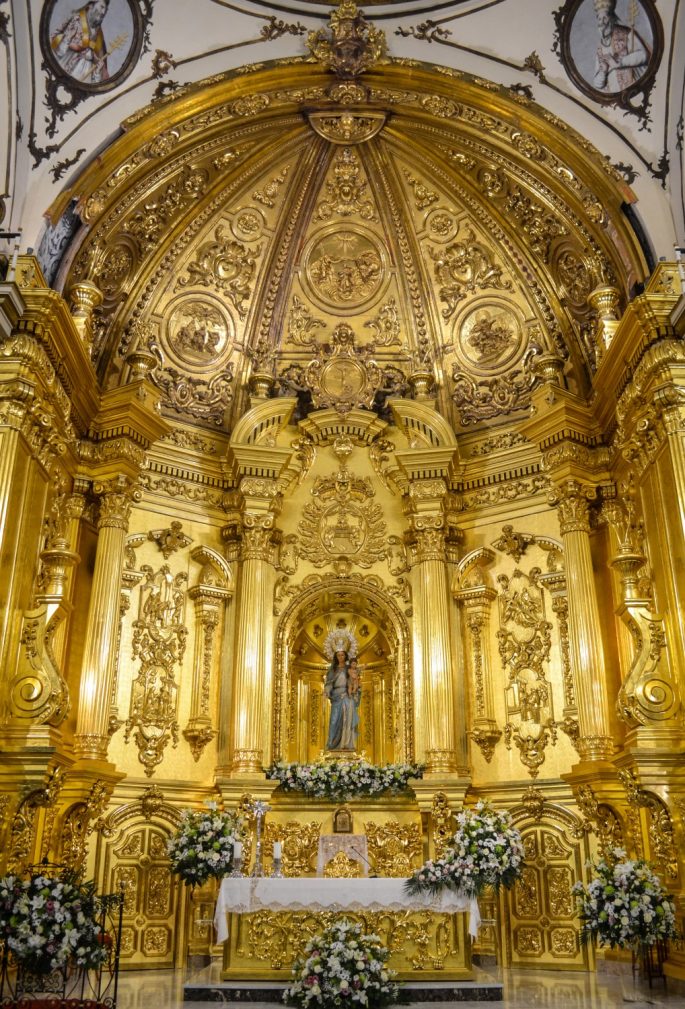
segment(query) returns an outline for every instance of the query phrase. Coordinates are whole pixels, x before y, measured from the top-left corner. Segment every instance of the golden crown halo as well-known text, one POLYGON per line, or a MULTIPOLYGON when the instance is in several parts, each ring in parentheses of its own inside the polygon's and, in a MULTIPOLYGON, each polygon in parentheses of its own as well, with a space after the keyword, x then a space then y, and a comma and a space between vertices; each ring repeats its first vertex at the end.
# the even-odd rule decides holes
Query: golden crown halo
POLYGON ((352 631, 346 628, 337 628, 327 634, 323 647, 324 655, 331 661, 337 651, 343 651, 347 653, 348 659, 356 657, 358 653, 358 646, 357 641, 352 631))

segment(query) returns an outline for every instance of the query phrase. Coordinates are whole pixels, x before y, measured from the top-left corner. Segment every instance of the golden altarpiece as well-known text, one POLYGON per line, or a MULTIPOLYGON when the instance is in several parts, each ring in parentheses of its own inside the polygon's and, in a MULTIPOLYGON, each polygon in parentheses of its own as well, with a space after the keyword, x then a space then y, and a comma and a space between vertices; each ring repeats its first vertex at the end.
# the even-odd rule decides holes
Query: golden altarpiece
MULTIPOLYGON (((50 290, 31 256, 22 256, 0 287, 2 853, 9 870, 46 857, 86 869, 106 891, 125 881, 124 966, 167 967, 210 949, 211 892, 188 895, 170 875, 164 846, 183 809, 217 797, 229 807, 269 797, 266 840, 282 840, 286 873, 314 874, 318 837, 332 830, 334 806, 277 794, 262 769, 274 760, 311 761, 325 749, 328 716, 323 641, 335 627, 355 633, 363 672, 358 749, 376 763, 417 760, 428 767, 410 797, 349 802, 356 833, 366 833, 370 861, 378 874, 404 875, 444 843, 453 810, 482 796, 509 810, 524 836, 527 859, 522 881, 491 912, 478 944, 511 965, 592 968, 592 952, 578 945, 571 890, 589 855, 615 845, 652 858, 683 911, 685 772, 683 721, 685 572, 685 374, 683 282, 676 265, 662 262, 651 276, 621 205, 633 199, 624 181, 588 142, 525 97, 455 71, 389 59, 384 42, 351 4, 342 5, 302 58, 217 76, 142 109, 51 211, 76 198, 83 223, 50 290)), ((390 939, 415 975, 436 976, 465 940, 460 927, 428 918, 395 921, 390 939)), ((245 929, 244 956, 266 972, 286 966, 302 923, 282 919, 245 929)), ((685 978, 685 952, 675 946, 666 970, 685 978)))

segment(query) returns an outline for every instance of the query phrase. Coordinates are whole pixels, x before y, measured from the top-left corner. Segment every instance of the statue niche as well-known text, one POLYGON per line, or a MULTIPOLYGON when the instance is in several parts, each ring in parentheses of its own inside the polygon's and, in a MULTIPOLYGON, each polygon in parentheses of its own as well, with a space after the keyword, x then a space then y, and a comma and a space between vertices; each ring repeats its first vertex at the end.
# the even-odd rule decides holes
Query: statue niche
POLYGON ((400 719, 396 710, 400 692, 397 686, 396 651, 377 622, 369 617, 368 600, 355 599, 355 611, 348 609, 312 615, 315 609, 312 600, 296 622, 289 644, 285 702, 286 728, 282 759, 305 763, 325 757, 347 759, 362 755, 377 764, 398 760, 396 741, 399 734, 400 719))

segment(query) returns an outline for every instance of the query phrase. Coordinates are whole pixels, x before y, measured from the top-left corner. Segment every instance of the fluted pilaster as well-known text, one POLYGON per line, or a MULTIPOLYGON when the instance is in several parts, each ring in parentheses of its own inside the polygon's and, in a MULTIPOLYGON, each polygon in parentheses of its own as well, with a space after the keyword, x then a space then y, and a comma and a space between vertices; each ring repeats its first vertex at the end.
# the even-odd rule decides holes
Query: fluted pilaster
POLYGON ((235 638, 232 725, 232 769, 234 773, 253 773, 261 771, 270 748, 271 728, 271 703, 273 684, 273 655, 272 640, 274 571, 272 561, 273 514, 248 514, 243 516, 243 532, 240 557, 241 564, 238 591, 238 619, 235 638))
POLYGON ((601 630, 602 625, 595 584, 589 535, 590 529, 589 508, 596 494, 596 488, 571 479, 561 483, 550 495, 550 503, 558 508, 560 530, 563 538, 568 592, 568 616, 570 649, 576 684, 579 728, 578 751, 582 759, 590 760, 608 759, 614 751, 601 630))
POLYGON ((75 749, 78 756, 96 759, 106 759, 109 736, 108 732, 112 686, 120 610, 120 591, 125 541, 132 503, 141 496, 128 478, 120 477, 108 482, 95 484, 94 491, 101 496, 98 524, 98 540, 88 618, 83 661, 75 742, 75 749))
POLYGON ((415 673, 415 698, 420 700, 420 707, 416 713, 417 739, 423 739, 428 772, 449 773, 457 770, 455 735, 453 666, 451 648, 449 601, 443 522, 441 516, 422 516, 415 524, 414 568, 413 572, 415 632, 414 645, 415 673))

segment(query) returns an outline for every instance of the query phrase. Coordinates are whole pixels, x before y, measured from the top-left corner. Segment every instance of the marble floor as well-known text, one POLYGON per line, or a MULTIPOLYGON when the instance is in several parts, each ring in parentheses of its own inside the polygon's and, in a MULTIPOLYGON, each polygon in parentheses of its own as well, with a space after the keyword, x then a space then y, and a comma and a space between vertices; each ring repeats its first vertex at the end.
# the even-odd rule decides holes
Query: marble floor
MULTIPOLYGON (((491 971, 481 977, 502 982, 504 995, 502 1002, 414 1002, 410 1009, 481 1009, 488 1004, 506 1009, 615 1009, 646 1009, 650 1007, 670 1009, 685 1009, 685 995, 673 992, 661 981, 655 980, 651 989, 628 974, 615 975, 544 971, 491 971)), ((120 976, 117 1009, 217 1009, 218 1002, 183 1002, 183 985, 193 979, 192 972, 179 971, 155 971, 123 972, 120 976)), ((244 1006, 248 1009, 274 1009, 273 1004, 257 1002, 241 1003, 230 1003, 231 1009, 244 1006)))

